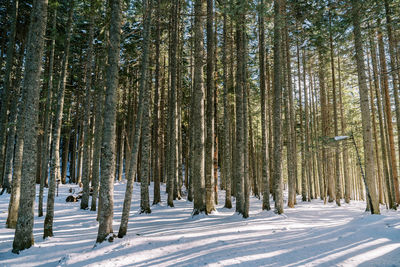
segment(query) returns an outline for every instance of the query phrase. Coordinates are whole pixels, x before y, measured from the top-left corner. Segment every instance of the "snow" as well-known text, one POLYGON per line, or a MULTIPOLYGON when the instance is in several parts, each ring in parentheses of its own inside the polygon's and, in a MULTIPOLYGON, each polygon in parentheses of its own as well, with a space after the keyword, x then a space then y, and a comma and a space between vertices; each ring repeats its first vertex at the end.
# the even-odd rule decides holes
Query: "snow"
MULTIPOLYGON (((162 192, 163 203, 152 207, 152 214, 138 214, 140 199, 139 185, 135 183, 128 233, 125 238, 99 244, 94 247, 97 231, 96 212, 79 209, 79 203, 65 203, 70 185, 60 185, 60 193, 56 200, 54 228, 54 237, 42 241, 44 217, 35 219, 34 235, 35 246, 16 255, 11 253, 14 230, 4 228, 6 220, 9 196, 0 196, 0 266, 232 266, 400 266, 400 212, 385 210, 382 205, 382 215, 371 215, 365 212, 365 202, 357 201, 337 207, 334 203, 324 204, 319 200, 303 203, 298 198, 298 205, 293 209, 285 209, 285 215, 277 215, 270 211, 261 211, 261 201, 255 198, 251 198, 250 218, 244 219, 232 210, 223 208, 224 191, 219 192, 219 204, 216 212, 208 216, 204 215, 191 217, 192 203, 182 200, 174 201, 175 208, 166 207, 166 195, 162 192)), ((115 183, 114 232, 118 232, 125 187, 125 183, 115 183)))
POLYGON ((335 136, 334 139, 336 141, 340 141, 345 140, 351 137, 347 136, 335 136))

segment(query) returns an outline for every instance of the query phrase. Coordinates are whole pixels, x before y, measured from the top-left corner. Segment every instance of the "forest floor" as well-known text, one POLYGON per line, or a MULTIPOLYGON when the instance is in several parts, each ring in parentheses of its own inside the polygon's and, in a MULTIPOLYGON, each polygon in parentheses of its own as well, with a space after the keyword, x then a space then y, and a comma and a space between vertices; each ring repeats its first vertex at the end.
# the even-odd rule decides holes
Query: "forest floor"
MULTIPOLYGON (((95 212, 79 209, 79 203, 65 203, 70 185, 61 185, 59 195, 56 199, 54 227, 54 237, 42 240, 44 217, 35 218, 34 234, 35 238, 35 246, 16 255, 11 253, 14 231, 4 228, 6 220, 9 195, 0 196, 0 266, 197 266, 381 266, 400 266, 400 211, 387 211, 382 205, 382 215, 370 215, 365 212, 365 202, 356 201, 337 207, 334 202, 325 205, 319 200, 303 203, 298 199, 298 205, 293 209, 285 209, 285 215, 276 215, 271 211, 261 211, 261 201, 252 196, 251 203, 250 218, 244 219, 231 209, 223 209, 224 191, 220 192, 219 203, 216 212, 208 216, 203 215, 191 218, 192 204, 184 200, 174 201, 175 208, 166 207, 166 195, 162 193, 162 204, 152 207, 152 214, 138 214, 140 200, 139 185, 135 183, 128 233, 125 238, 103 243, 94 247, 98 226, 95 212)), ((118 233, 125 188, 125 183, 116 183, 115 188, 114 231, 118 233)))

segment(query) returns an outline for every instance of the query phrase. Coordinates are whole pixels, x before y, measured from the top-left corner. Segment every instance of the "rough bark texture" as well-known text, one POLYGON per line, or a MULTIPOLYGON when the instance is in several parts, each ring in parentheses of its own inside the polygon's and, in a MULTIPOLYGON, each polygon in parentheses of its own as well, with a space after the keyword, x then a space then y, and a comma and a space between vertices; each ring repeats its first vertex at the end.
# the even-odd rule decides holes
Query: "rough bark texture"
MULTIPOLYGON (((393 128, 392 118, 391 103, 390 99, 387 69, 383 39, 381 30, 378 27, 378 44, 379 56, 381 80, 381 87, 383 98, 383 107, 386 120, 386 123, 385 123, 387 135, 385 135, 387 138, 388 157, 389 169, 391 172, 391 178, 389 182, 391 190, 390 189, 392 201, 397 204, 396 191, 394 181, 398 179, 398 174, 396 166, 397 166, 393 128)), ((380 26, 380 22, 378 19, 378 26, 380 26)))
POLYGON ((364 60, 360 22, 361 12, 361 4, 359 0, 352 1, 352 15, 354 30, 354 36, 357 67, 360 95, 360 101, 362 117, 364 149, 365 165, 365 184, 368 198, 371 205, 370 209, 372 214, 379 214, 379 202, 376 194, 375 171, 375 164, 373 148, 371 126, 371 119, 368 95, 368 90, 366 80, 364 60))
POLYGON ((244 1, 238 0, 236 10, 236 46, 237 52, 236 59, 237 61, 235 97, 236 103, 236 138, 235 163, 236 175, 235 179, 236 189, 236 212, 243 215, 244 213, 244 177, 245 173, 244 164, 245 159, 244 154, 244 146, 247 144, 244 144, 244 120, 243 103, 244 79, 243 66, 244 62, 243 61, 245 51, 243 45, 243 34, 244 22, 242 19, 241 13, 244 7, 244 1))
POLYGON ((195 0, 195 4, 194 11, 195 15, 194 28, 194 76, 193 115, 193 126, 194 130, 193 135, 193 174, 194 196, 194 204, 193 215, 197 215, 206 211, 205 196, 205 172, 204 165, 205 156, 204 115, 204 103, 205 91, 203 77, 203 68, 204 64, 203 59, 203 37, 204 21, 203 17, 205 14, 205 0, 195 0))
MULTIPOLYGON (((332 34, 332 30, 330 30, 330 48, 331 68, 333 96, 333 102, 334 124, 334 135, 337 136, 339 135, 338 124, 338 114, 336 85, 335 69, 334 56, 333 39, 332 34)), ((340 201, 342 193, 341 190, 340 164, 340 153, 339 144, 336 144, 335 149, 335 179, 336 185, 335 189, 336 199, 336 203, 339 207, 341 205, 340 201)))
POLYGON ((113 186, 115 175, 115 141, 116 119, 117 94, 118 84, 118 66, 120 55, 120 42, 121 20, 120 0, 110 0, 111 16, 109 34, 110 37, 108 53, 107 85, 104 113, 104 121, 102 145, 100 190, 99 199, 99 226, 97 239, 97 243, 103 242, 109 234, 113 233, 112 223, 113 215, 113 186))
POLYGON ((51 130, 52 125, 51 116, 53 93, 54 88, 53 84, 54 62, 55 46, 55 42, 57 11, 57 7, 54 7, 53 15, 51 24, 52 26, 51 33, 51 37, 49 58, 48 73, 47 94, 45 107, 43 129, 43 139, 41 152, 42 152, 40 189, 39 198, 39 202, 38 213, 39 217, 43 216, 43 200, 44 186, 48 178, 49 159, 50 155, 51 143, 51 130))
POLYGON ((8 180, 5 185, 3 181, 5 153, 6 153, 5 149, 6 145, 8 114, 9 104, 10 98, 13 94, 12 89, 12 72, 14 60, 15 45, 16 29, 17 23, 18 7, 19 1, 15 0, 12 6, 10 17, 11 17, 10 33, 7 45, 7 54, 5 70, 4 81, 4 85, 1 91, 1 95, 0 118, 0 184, 7 189, 8 193, 10 190, 10 184, 8 180))
POLYGON ((383 174, 385 179, 387 198, 387 203, 390 209, 396 209, 395 201, 392 197, 393 190, 391 189, 389 168, 388 167, 389 161, 388 163, 387 145, 385 136, 384 119, 382 103, 378 75, 379 75, 378 70, 378 63, 377 56, 376 45, 374 41, 375 31, 370 32, 370 45, 372 65, 373 75, 373 82, 376 99, 379 125, 381 150, 381 154, 383 170, 383 174))
POLYGON ((274 101, 273 106, 273 139, 274 143, 273 152, 273 176, 274 184, 275 206, 275 212, 279 214, 283 214, 283 180, 281 170, 282 149, 281 142, 281 116, 282 90, 281 77, 282 73, 281 68, 281 34, 283 18, 281 13, 282 5, 282 0, 275 0, 274 3, 274 80, 273 97, 274 101))
MULTIPOLYGON (((90 130, 91 106, 92 87, 93 57, 93 50, 94 28, 94 14, 91 14, 89 21, 89 33, 87 54, 86 65, 86 74, 85 81, 86 79, 85 90, 85 102, 84 113, 83 132, 84 144, 82 172, 82 176, 83 192, 80 207, 82 209, 87 209, 89 205, 90 182, 91 178, 90 175, 91 171, 90 156, 91 153, 90 148, 92 141, 92 136, 90 130)), ((90 7, 91 13, 94 12, 94 1, 91 1, 90 7)))
MULTIPOLYGON (((15 229, 17 221, 20 197, 21 177, 22 160, 24 141, 24 121, 23 114, 24 110, 23 101, 18 100, 18 104, 15 104, 17 110, 19 109, 17 116, 16 131, 17 134, 14 155, 12 163, 12 170, 10 170, 10 174, 12 174, 12 180, 11 193, 8 210, 8 215, 5 227, 15 229)), ((22 92, 22 100, 24 99, 24 92, 22 92)), ((22 71, 22 67, 21 65, 20 71, 22 71)), ((17 93, 16 96, 20 96, 17 93)), ((7 168, 6 170, 6 176, 7 174, 7 168)))
MULTIPOLYGON (((144 129, 143 124, 144 123, 143 119, 149 123, 149 88, 147 88, 147 84, 149 53, 150 28, 151 16, 151 4, 149 4, 149 0, 144 0, 143 2, 145 10, 145 27, 143 33, 143 48, 139 96, 139 106, 135 126, 135 132, 133 140, 133 146, 130 159, 130 162, 127 179, 127 183, 120 226, 118 234, 118 237, 122 238, 126 235, 132 198, 133 188, 133 183, 137 172, 138 154, 140 147, 140 141, 142 136, 143 130, 148 132, 145 134, 149 135, 149 129, 144 129)), ((141 180, 141 212, 150 213, 148 189, 142 187, 148 186, 147 171, 144 170, 148 168, 148 151, 146 151, 147 157, 141 165, 141 171, 142 175, 141 180), (144 169, 142 165, 146 165, 144 169)), ((148 140, 145 140, 145 146, 148 146, 148 140)), ((142 138, 142 147, 143 145, 143 139, 147 139, 150 137, 142 138)))
POLYGON ((65 41, 65 49, 62 62, 61 82, 60 87, 58 92, 56 113, 55 116, 55 122, 52 135, 53 139, 51 150, 51 156, 52 154, 50 170, 49 188, 48 193, 46 214, 44 224, 44 233, 43 238, 49 237, 53 236, 54 203, 56 185, 56 181, 60 176, 60 153, 59 149, 61 136, 61 130, 63 113, 65 92, 66 86, 69 52, 71 36, 73 11, 74 6, 74 2, 70 0, 68 15, 68 20, 66 28, 67 29, 67 33, 65 41))
POLYGON ((225 203, 224 207, 229 209, 232 208, 231 195, 231 175, 232 177, 231 168, 231 162, 232 164, 231 155, 230 130, 230 118, 228 98, 228 68, 227 51, 228 47, 227 43, 228 41, 227 15, 224 11, 223 18, 223 55, 222 59, 223 63, 223 102, 224 114, 223 121, 224 125, 223 138, 223 174, 225 181, 225 189, 226 193, 225 198, 225 203))
MULTIPOLYGON (((390 69, 391 67, 390 73, 392 77, 393 83, 392 82, 395 103, 395 107, 397 128, 398 140, 400 140, 400 106, 399 91, 398 93, 399 88, 398 81, 399 83, 399 78, 397 74, 399 73, 398 69, 400 68, 396 63, 395 47, 396 47, 392 29, 392 21, 391 10, 389 6, 389 0, 384 0, 385 11, 386 15, 386 23, 389 42, 390 69)), ((398 177, 394 175, 393 179, 395 195, 397 204, 400 204, 400 193, 398 177)), ((398 148, 400 148, 400 141, 398 141, 398 148)), ((397 169, 397 164, 392 167, 397 169)), ((398 150, 400 160, 400 149, 399 152, 398 150)))
POLYGON ((141 126, 142 140, 142 145, 141 184, 141 206, 140 213, 151 213, 149 197, 149 177, 150 147, 150 98, 151 84, 147 80, 147 69, 149 58, 150 33, 151 19, 152 0, 144 0, 145 19, 143 35, 143 44, 142 67, 142 73, 141 88, 143 85, 143 97, 141 105, 143 105, 143 109, 141 126))
POLYGON ((262 156, 262 172, 263 194, 263 199, 262 210, 270 210, 270 203, 269 198, 270 192, 270 188, 268 177, 268 158, 267 143, 266 106, 266 95, 265 72, 265 36, 264 15, 265 9, 263 0, 261 0, 260 12, 259 19, 259 48, 260 80, 261 102, 261 124, 262 146, 261 150, 262 156))
MULTIPOLYGON (((346 203, 350 203, 351 193, 351 182, 350 178, 349 169, 348 150, 346 146, 345 145, 341 147, 343 148, 342 149, 343 175, 343 179, 345 184, 344 189, 344 195, 345 201, 346 203)), ((338 68, 339 90, 339 101, 340 107, 341 127, 341 131, 342 135, 346 135, 346 122, 344 116, 344 107, 342 99, 342 93, 341 74, 340 61, 340 57, 338 57, 338 68)))
MULTIPOLYGON (((154 188, 153 205, 157 204, 161 202, 160 187, 160 177, 161 173, 160 158, 162 146, 161 148, 160 144, 161 142, 159 125, 160 117, 160 101, 159 97, 160 87, 160 36, 161 32, 160 27, 160 8, 156 8, 156 21, 155 54, 155 82, 153 112, 152 117, 153 115, 152 139, 153 139, 152 147, 153 157, 153 170, 154 188)), ((156 0, 156 5, 160 5, 160 0, 156 0)), ((187 165, 185 165, 185 173, 187 176, 187 165)))
POLYGON ((23 88, 24 96, 23 102, 24 108, 23 116, 24 120, 24 129, 29 129, 29 131, 24 131, 24 150, 22 161, 21 192, 25 192, 20 197, 18 217, 14 239, 12 252, 17 253, 32 246, 34 242, 33 234, 34 212, 34 205, 36 189, 35 183, 36 165, 38 113, 40 85, 40 78, 44 41, 44 37, 46 26, 48 0, 38 0, 33 3, 26 56, 23 88))
POLYGON ((12 189, 11 183, 12 183, 13 170, 13 166, 14 150, 16 133, 18 114, 20 92, 21 75, 23 66, 23 61, 25 46, 23 43, 19 52, 17 68, 16 74, 16 78, 14 81, 12 95, 10 104, 9 124, 9 128, 7 136, 7 141, 4 165, 4 174, 3 187, 2 191, 6 189, 7 193, 11 193, 12 189))
POLYGON ((207 62, 206 66, 207 70, 206 72, 207 76, 206 83, 206 142, 205 161, 206 203, 206 211, 208 214, 215 210, 214 203, 214 191, 213 184, 214 186, 213 164, 214 142, 214 65, 213 67, 214 61, 213 59, 214 55, 214 46, 213 21, 214 17, 213 10, 213 0, 207 0, 207 62))
POLYGON ((94 127, 96 134, 94 137, 93 152, 92 175, 92 185, 93 189, 91 207, 91 211, 96 211, 98 194, 99 188, 99 178, 100 174, 99 169, 100 169, 101 151, 102 134, 103 126, 103 118, 104 94, 104 90, 103 86, 99 86, 96 91, 97 91, 96 95, 97 99, 94 110, 95 116, 95 125, 94 127))
POLYGON ((168 192, 168 206, 173 207, 174 191, 174 185, 178 178, 178 173, 177 164, 178 160, 177 155, 177 146, 178 142, 177 137, 177 83, 177 59, 178 37, 178 14, 179 0, 173 0, 171 8, 171 24, 172 30, 171 35, 170 56, 171 54, 170 65, 171 63, 170 70, 171 81, 169 109, 169 151, 167 188, 168 192))

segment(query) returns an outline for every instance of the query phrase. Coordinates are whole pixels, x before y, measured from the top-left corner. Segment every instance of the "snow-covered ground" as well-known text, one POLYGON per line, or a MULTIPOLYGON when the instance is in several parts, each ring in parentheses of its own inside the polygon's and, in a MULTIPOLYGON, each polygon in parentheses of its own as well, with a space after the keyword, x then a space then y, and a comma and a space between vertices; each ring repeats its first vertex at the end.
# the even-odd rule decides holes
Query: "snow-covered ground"
MULTIPOLYGON (((43 218, 35 218, 35 246, 16 255, 11 253, 14 230, 4 228, 6 220, 9 196, 0 196, 0 266, 196 266, 380 266, 400 266, 400 212, 382 210, 382 215, 370 215, 364 212, 365 202, 354 202, 337 207, 332 203, 325 205, 319 200, 315 200, 310 203, 299 203, 295 209, 285 209, 285 215, 278 216, 271 212, 261 211, 261 201, 255 198, 251 198, 251 207, 250 218, 246 219, 223 207, 224 192, 220 192, 220 202, 215 213, 209 216, 191 217, 192 203, 185 200, 175 201, 175 209, 165 206, 166 196, 162 193, 163 204, 152 207, 152 213, 147 215, 137 213, 139 206, 139 187, 136 183, 129 224, 128 235, 122 239, 116 239, 113 243, 105 242, 94 247, 97 231, 96 213, 79 209, 79 203, 66 203, 65 199, 68 194, 69 185, 60 186, 60 195, 56 199, 54 230, 54 237, 43 241, 43 218)), ((114 231, 118 233, 125 187, 124 183, 115 184, 115 198, 114 231)))

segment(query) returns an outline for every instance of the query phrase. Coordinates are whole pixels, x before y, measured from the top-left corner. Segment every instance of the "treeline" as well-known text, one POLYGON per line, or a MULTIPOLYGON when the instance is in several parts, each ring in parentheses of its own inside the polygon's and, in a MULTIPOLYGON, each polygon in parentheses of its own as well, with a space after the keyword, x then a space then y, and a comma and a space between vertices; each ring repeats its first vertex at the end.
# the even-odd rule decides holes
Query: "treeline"
POLYGON ((98 212, 99 229, 97 241, 113 240, 113 183, 125 180, 126 190, 118 237, 126 236, 134 182, 141 183, 141 213, 151 213, 151 206, 161 202, 161 184, 166 184, 167 206, 174 207, 174 200, 184 198, 193 202, 193 215, 213 213, 218 202, 219 189, 225 191, 225 208, 232 208, 233 198, 236 211, 247 219, 251 194, 262 199, 262 210, 271 210, 270 197, 274 200, 274 212, 282 214, 285 207, 295 208, 297 194, 305 201, 319 198, 325 202, 348 203, 352 200, 367 200, 367 210, 379 214, 381 203, 394 210, 400 202, 398 171, 400 155, 400 104, 399 100, 400 56, 400 2, 396 0, 311 1, 177 0, 110 1, 90 0, 5 0, 0 5, 0 180, 3 192, 11 194, 6 227, 16 229, 12 252, 16 253, 33 245, 34 209, 37 195, 35 184, 39 184, 38 216, 45 216, 43 238, 53 236, 54 203, 57 184, 77 183, 83 188, 79 208, 98 212), (48 187, 47 204, 43 201, 45 187, 48 187), (149 185, 154 186, 154 196, 149 195, 149 185), (282 195, 287 188, 287 204, 282 195))

